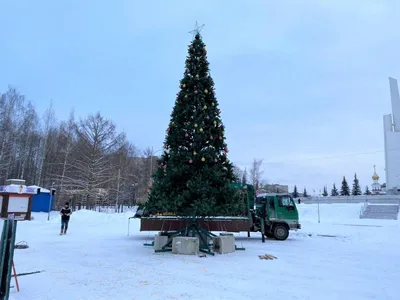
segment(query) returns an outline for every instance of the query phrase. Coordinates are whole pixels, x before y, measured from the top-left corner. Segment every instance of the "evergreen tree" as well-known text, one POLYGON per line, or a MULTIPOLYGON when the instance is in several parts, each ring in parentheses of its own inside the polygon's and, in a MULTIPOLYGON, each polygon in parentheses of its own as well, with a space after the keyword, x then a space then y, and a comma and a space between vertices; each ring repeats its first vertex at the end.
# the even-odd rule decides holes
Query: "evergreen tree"
POLYGON ((369 189, 368 184, 365 188, 364 196, 365 195, 371 195, 371 191, 369 189))
POLYGON ((188 49, 184 76, 180 83, 180 87, 171 116, 164 143, 164 151, 158 162, 158 167, 153 176, 153 181, 146 207, 150 214, 163 213, 171 213, 181 216, 208 216, 239 215, 243 213, 244 205, 239 198, 239 194, 230 184, 238 180, 233 170, 233 165, 229 161, 227 156, 228 150, 225 140, 225 129, 220 116, 220 111, 215 94, 214 83, 209 73, 209 66, 206 48, 198 31, 188 49))
POLYGON ((298 198, 299 196, 298 189, 297 191, 297 187, 295 184, 294 189, 292 195, 293 198, 298 198))
POLYGON ((355 172, 353 183, 352 189, 352 193, 351 193, 353 196, 362 195, 361 187, 360 187, 358 178, 357 177, 356 173, 355 172))
POLYGON ((325 185, 323 191, 322 195, 323 197, 327 197, 328 195, 327 188, 325 185))
POLYGON ((339 194, 338 190, 335 185, 335 184, 334 182, 333 187, 331 191, 331 196, 338 196, 339 194))
POLYGON ((309 197, 307 193, 306 188, 304 188, 303 195, 303 197, 309 197))
POLYGON ((348 184, 345 178, 345 176, 343 176, 342 184, 340 194, 342 196, 349 196, 350 194, 350 189, 348 184))
POLYGON ((243 173, 242 179, 242 183, 244 184, 247 184, 247 178, 248 176, 247 169, 246 167, 243 173))

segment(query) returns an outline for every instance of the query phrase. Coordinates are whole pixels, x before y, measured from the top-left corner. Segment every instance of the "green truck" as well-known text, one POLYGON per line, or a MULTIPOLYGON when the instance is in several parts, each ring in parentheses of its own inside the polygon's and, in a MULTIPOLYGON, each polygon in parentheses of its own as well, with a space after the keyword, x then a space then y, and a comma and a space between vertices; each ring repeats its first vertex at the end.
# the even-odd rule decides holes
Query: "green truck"
MULTIPOLYGON (((218 217, 196 218, 198 226, 208 231, 241 232, 247 232, 249 238, 251 232, 260 232, 262 237, 262 242, 265 242, 265 237, 272 238, 279 240, 287 240, 290 230, 297 230, 301 228, 298 211, 291 195, 287 193, 266 193, 255 195, 255 191, 253 186, 249 184, 234 183, 233 186, 238 190, 245 205, 245 210, 243 216, 229 217, 218 217)), ((134 216, 141 218, 140 231, 174 231, 187 227, 187 219, 182 217, 172 216, 147 216, 146 210, 142 210, 134 216)))

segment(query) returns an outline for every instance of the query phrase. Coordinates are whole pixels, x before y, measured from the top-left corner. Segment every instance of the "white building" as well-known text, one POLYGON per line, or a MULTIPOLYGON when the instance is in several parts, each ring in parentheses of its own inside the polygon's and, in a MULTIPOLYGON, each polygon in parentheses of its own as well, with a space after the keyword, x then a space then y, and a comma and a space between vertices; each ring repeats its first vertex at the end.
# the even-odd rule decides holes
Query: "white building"
POLYGON ((389 77, 391 102, 392 110, 392 114, 383 115, 384 131, 385 164, 386 178, 386 194, 396 194, 400 192, 400 99, 397 80, 389 77))

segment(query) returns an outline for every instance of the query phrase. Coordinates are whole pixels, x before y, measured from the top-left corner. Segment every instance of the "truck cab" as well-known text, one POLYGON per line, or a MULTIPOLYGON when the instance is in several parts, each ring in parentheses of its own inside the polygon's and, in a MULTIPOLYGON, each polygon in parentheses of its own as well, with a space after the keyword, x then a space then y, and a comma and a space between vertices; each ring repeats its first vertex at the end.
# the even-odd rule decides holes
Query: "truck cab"
POLYGON ((256 196, 254 207, 254 212, 255 216, 260 222, 260 231, 268 237, 277 239, 278 240, 286 240, 289 235, 289 230, 296 230, 301 228, 298 211, 294 201, 291 195, 287 193, 264 193, 256 196))

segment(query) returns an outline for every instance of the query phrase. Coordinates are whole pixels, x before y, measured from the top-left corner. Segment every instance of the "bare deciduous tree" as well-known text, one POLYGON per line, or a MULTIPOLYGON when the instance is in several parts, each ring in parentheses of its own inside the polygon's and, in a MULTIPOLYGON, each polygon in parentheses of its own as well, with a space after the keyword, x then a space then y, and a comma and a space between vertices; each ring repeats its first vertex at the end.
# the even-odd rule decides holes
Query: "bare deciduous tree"
POLYGON ((241 181, 243 184, 247 184, 248 179, 248 175, 247 168, 245 168, 243 172, 242 179, 241 177, 241 181))
POLYGON ((49 107, 45 112, 43 119, 42 138, 40 143, 39 150, 37 158, 38 165, 37 169, 38 173, 37 174, 37 184, 39 187, 42 183, 42 176, 46 155, 47 154, 49 147, 49 136, 52 129, 54 128, 55 124, 55 115, 52 102, 51 102, 49 107))
POLYGON ((117 134, 115 125, 113 122, 104 118, 99 113, 89 116, 81 121, 77 130, 78 141, 76 149, 76 160, 71 163, 74 169, 75 179, 69 183, 77 188, 86 190, 87 196, 90 201, 87 201, 90 207, 95 206, 96 194, 99 189, 104 187, 111 181, 113 168, 109 160, 110 156, 125 140, 125 135, 121 133, 117 134))
POLYGON ((73 110, 67 121, 57 122, 52 104, 40 119, 32 104, 16 89, 9 87, 5 93, 0 93, 0 185, 4 183, 6 179, 15 178, 25 179, 27 185, 37 184, 48 189, 52 186, 57 189, 55 200, 57 209, 62 201, 69 200, 72 204, 80 207, 93 208, 98 204, 102 205, 113 206, 117 203, 117 212, 124 206, 145 201, 150 180, 150 176, 157 166, 156 158, 161 152, 148 147, 142 151, 126 140, 124 133, 118 133, 113 122, 104 118, 98 113, 76 122, 73 110))
POLYGON ((243 172, 244 172, 241 168, 234 164, 233 167, 233 171, 236 176, 238 180, 238 182, 241 182, 241 180, 243 176, 243 172))
POLYGON ((263 163, 263 159, 258 159, 254 158, 253 161, 250 171, 250 176, 251 182, 255 188, 257 190, 260 186, 262 178, 263 170, 262 172, 261 167, 263 163))

